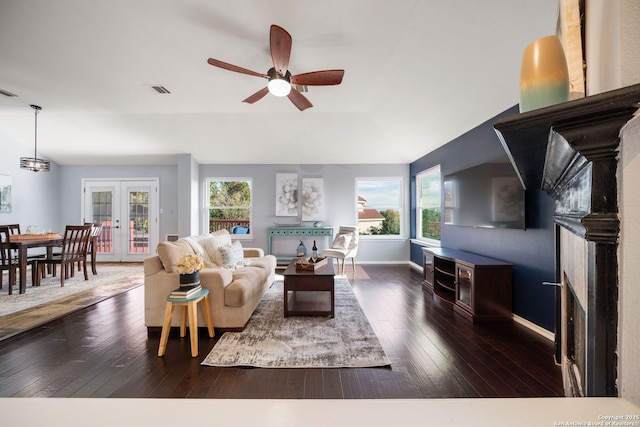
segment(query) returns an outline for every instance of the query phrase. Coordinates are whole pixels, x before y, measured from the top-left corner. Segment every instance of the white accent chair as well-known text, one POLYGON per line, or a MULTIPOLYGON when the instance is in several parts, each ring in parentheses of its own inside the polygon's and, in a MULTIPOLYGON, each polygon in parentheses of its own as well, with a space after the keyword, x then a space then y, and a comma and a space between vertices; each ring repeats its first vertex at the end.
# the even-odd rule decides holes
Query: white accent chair
POLYGON ((345 266, 345 259, 351 258, 354 272, 355 274, 355 259, 358 249, 359 234, 357 226, 349 226, 341 225, 338 232, 334 240, 331 248, 324 250, 323 256, 331 258, 336 258, 338 263, 338 274, 344 274, 345 266))

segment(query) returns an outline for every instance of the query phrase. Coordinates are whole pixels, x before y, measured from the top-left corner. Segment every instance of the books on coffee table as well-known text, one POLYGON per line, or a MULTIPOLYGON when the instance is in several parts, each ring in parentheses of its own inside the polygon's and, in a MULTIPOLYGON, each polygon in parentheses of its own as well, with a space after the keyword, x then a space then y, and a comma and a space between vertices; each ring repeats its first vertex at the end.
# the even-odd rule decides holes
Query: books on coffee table
POLYGON ((196 285, 182 286, 172 291, 169 296, 171 298, 187 298, 199 292, 203 287, 199 284, 196 285))

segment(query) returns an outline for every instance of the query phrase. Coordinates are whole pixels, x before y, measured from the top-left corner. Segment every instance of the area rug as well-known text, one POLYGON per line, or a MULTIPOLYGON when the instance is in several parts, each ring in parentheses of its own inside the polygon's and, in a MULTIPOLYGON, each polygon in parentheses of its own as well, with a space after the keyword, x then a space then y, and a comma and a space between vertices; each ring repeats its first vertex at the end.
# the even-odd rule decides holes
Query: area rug
POLYGON ((26 294, 19 294, 15 285, 13 295, 7 295, 7 289, 8 277, 4 277, 3 287, 0 291, 0 340, 7 338, 75 311, 89 306, 142 285, 144 280, 143 267, 141 263, 98 263, 98 275, 89 274, 89 280, 85 281, 82 273, 76 273, 75 277, 65 280, 65 286, 61 288, 59 277, 48 277, 42 280, 41 287, 32 287, 29 279, 26 294))
POLYGON ((267 293, 257 308, 244 331, 225 333, 204 360, 201 365, 224 367, 301 368, 336 368, 389 366, 390 362, 371 326, 360 306, 348 280, 338 276, 335 280, 335 317, 309 316, 293 316, 285 318, 283 314, 283 282, 276 282, 267 293))

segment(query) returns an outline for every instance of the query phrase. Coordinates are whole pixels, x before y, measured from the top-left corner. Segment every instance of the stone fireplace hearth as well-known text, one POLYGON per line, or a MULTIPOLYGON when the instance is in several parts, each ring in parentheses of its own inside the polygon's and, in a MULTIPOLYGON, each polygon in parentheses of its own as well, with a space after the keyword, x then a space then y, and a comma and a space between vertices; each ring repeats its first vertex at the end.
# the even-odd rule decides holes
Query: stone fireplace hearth
POLYGON ((562 366, 566 395, 571 396, 618 396, 618 353, 619 267, 618 254, 620 234, 620 223, 618 203, 618 159, 621 129, 640 108, 640 84, 625 88, 501 119, 494 125, 503 144, 526 189, 541 188, 555 200, 554 220, 557 225, 556 252, 557 261, 556 328, 556 360, 562 366))

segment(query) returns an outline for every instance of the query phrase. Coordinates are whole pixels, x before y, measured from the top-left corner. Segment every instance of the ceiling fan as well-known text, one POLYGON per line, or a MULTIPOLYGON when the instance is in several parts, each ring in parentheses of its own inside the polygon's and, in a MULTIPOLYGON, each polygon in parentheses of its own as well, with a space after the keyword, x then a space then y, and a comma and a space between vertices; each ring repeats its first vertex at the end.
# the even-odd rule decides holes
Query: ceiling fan
POLYGON ((270 31, 270 51, 274 67, 268 70, 266 74, 253 71, 218 60, 209 57, 208 63, 214 66, 240 73, 264 78, 268 80, 267 86, 242 101, 252 104, 260 100, 269 92, 276 96, 287 96, 296 107, 301 111, 313 106, 309 100, 294 86, 316 86, 337 85, 341 83, 345 70, 324 70, 292 75, 288 69, 292 43, 292 37, 287 31, 276 25, 272 25, 270 31))

